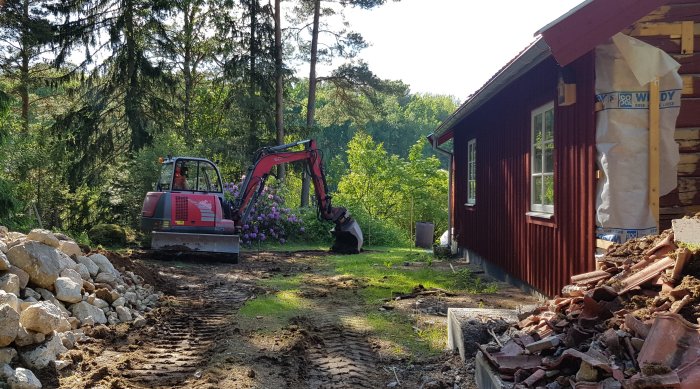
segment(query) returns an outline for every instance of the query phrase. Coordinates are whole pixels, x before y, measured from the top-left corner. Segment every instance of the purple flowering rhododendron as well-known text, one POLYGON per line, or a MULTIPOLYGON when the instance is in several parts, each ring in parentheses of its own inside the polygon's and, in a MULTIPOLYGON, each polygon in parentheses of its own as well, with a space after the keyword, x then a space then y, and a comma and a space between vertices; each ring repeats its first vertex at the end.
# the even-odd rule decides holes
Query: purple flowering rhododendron
MULTIPOLYGON (((289 239, 302 235, 304 231, 303 220, 293 213, 290 208, 285 207, 284 200, 280 195, 276 187, 266 186, 255 204, 249 204, 250 209, 250 213, 248 218, 241 227, 241 240, 243 244, 250 245, 257 242, 270 241, 276 241, 282 244, 286 243, 289 239)), ((238 196, 241 183, 226 183, 224 186, 225 193, 233 199, 238 196)))

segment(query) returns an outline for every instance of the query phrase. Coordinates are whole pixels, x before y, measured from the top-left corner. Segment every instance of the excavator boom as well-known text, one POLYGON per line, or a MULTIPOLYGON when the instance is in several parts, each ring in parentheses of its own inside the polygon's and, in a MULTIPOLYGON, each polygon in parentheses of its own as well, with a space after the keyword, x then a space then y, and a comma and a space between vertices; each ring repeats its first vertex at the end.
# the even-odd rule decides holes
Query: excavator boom
POLYGON ((255 162, 249 168, 239 194, 233 205, 234 221, 238 216, 241 221, 246 221, 250 210, 250 205, 255 203, 272 168, 280 164, 301 161, 307 162, 308 171, 313 183, 320 218, 336 223, 331 233, 335 238, 335 243, 330 250, 341 253, 360 253, 363 243, 363 236, 360 227, 345 208, 332 206, 323 168, 321 152, 317 149, 315 140, 304 140, 288 144, 262 148, 256 153, 255 162), (302 145, 306 147, 300 151, 290 151, 290 149, 302 145))

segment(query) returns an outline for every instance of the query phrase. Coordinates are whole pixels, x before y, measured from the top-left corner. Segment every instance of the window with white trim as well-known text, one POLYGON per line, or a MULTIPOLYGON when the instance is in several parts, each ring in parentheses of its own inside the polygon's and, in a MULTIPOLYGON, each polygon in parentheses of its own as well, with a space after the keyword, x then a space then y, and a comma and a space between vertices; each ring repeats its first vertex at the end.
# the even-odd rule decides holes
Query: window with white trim
POLYGON ((474 205, 476 202, 476 139, 472 139, 468 141, 467 160, 467 205, 474 205))
POLYGON ((532 137, 531 140, 532 145, 531 150, 531 211, 552 214, 554 213, 554 105, 555 103, 551 102, 532 111, 531 116, 532 137))

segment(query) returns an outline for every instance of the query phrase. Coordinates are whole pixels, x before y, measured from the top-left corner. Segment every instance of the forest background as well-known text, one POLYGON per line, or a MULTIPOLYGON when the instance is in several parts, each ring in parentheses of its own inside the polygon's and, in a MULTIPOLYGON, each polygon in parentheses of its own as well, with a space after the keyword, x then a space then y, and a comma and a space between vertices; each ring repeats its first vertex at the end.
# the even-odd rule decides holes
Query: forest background
MULTIPOLYGON (((198 156, 217 161, 225 182, 239 182, 258 148, 314 137, 323 153, 326 174, 334 204, 349 208, 371 244, 407 244, 414 237, 416 221, 431 221, 439 234, 447 228, 447 160, 436 157, 424 138, 455 110, 458 102, 451 96, 415 94, 400 80, 378 79, 367 64, 354 58, 368 43, 343 20, 343 11, 349 7, 380 8, 386 0, 132 0, 0 0, 0 225, 22 231, 40 226, 81 235, 99 223, 112 223, 137 231, 144 194, 153 188, 159 172, 158 157, 168 155, 198 156), (317 64, 340 64, 327 75, 316 75, 317 64)), ((325 240, 330 226, 317 222, 302 165, 282 166, 269 183, 280 200, 278 207, 290 209, 301 221, 293 231, 285 231, 285 237, 306 241, 325 240)))

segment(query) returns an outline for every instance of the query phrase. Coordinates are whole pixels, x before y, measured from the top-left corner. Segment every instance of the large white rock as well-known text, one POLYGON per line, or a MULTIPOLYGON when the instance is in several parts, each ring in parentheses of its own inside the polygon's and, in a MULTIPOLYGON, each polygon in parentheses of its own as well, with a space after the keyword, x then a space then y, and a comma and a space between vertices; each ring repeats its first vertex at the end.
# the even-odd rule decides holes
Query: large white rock
POLYGON ((94 278, 94 282, 97 283, 107 284, 113 287, 117 286, 117 279, 115 275, 111 273, 105 272, 101 272, 94 278))
POLYGON ((128 322, 132 321, 132 317, 131 313, 129 309, 123 306, 121 306, 116 308, 116 312, 120 321, 123 322, 128 322))
POLYGON ((10 245, 10 243, 17 241, 23 241, 26 239, 27 235, 24 234, 19 232, 8 232, 5 236, 7 240, 8 244, 8 248, 10 245))
POLYGON ((19 277, 20 289, 25 289, 27 286, 30 278, 28 273, 14 265, 10 265, 8 272, 16 275, 19 277))
POLYGON ((24 288, 23 290, 25 298, 27 298, 31 297, 37 300, 37 301, 41 299, 42 297, 40 293, 31 288, 24 288))
POLYGON ((124 295, 124 297, 128 302, 135 305, 138 299, 138 295, 134 292, 126 292, 124 295))
POLYGON ((23 300, 20 300, 19 305, 20 305, 20 309, 19 311, 21 314, 21 310, 22 311, 38 301, 38 300, 32 297, 27 297, 23 300))
POLYGON ((101 254, 97 253, 88 257, 100 268, 100 272, 104 272, 112 274, 115 276, 119 276, 119 273, 114 267, 107 257, 101 254))
POLYGON ((0 382, 7 381, 7 379, 13 376, 14 376, 14 371, 9 364, 0 364, 0 382))
POLYGON ((19 314, 21 310, 20 299, 14 294, 5 292, 4 290, 0 290, 0 305, 6 304, 10 306, 19 314))
POLYGON ((59 242, 59 249, 64 253, 69 256, 73 256, 74 255, 77 257, 83 254, 79 246, 75 242, 66 240, 64 240, 59 242))
MULTIPOLYGON (((5 253, 1 251, 0 252, 0 271, 4 271, 9 269, 11 265, 5 253)), ((5 244, 0 242, 5 248, 5 250, 7 250, 5 244)))
POLYGON ((74 268, 75 270, 80 276, 82 280, 88 281, 91 279, 91 275, 88 269, 85 265, 81 263, 77 263, 74 268))
POLYGON ((82 284, 82 278, 79 283, 68 277, 60 277, 56 279, 54 284, 55 290, 55 296, 58 300, 63 301, 69 303, 76 303, 82 301, 82 296, 81 292, 82 284))
POLYGON ((20 351, 20 358, 28 367, 35 369, 41 369, 47 366, 52 361, 56 360, 57 356, 68 351, 68 349, 64 347, 59 336, 55 333, 49 337, 47 341, 37 346, 25 351, 20 351))
POLYGON ((18 367, 14 372, 13 376, 7 379, 10 389, 39 389, 43 387, 41 383, 31 370, 20 367, 18 367))
POLYGON ((71 331, 66 331, 68 332, 60 333, 59 335, 61 339, 62 343, 66 348, 71 349, 75 347, 75 342, 76 344, 77 339, 76 335, 71 331))
POLYGON ((106 301, 102 299, 95 297, 93 300, 92 305, 103 310, 109 307, 109 303, 106 301))
POLYGON ((3 347, 5 348, 0 348, 0 365, 4 364, 8 364, 12 362, 17 355, 17 351, 14 348, 10 347, 3 347))
MULTIPOLYGON (((60 277, 67 277, 71 279, 76 283, 82 285, 83 278, 82 277, 79 272, 73 269, 69 268, 64 270, 60 272, 60 277)), ((74 266, 79 266, 79 263, 74 266)))
POLYGON ((40 293, 43 300, 51 302, 63 312, 64 316, 67 317, 71 315, 70 311, 66 309, 63 303, 57 299, 55 297, 52 292, 42 288, 36 288, 36 291, 40 293))
POLYGON ((49 334, 55 331, 62 332, 70 330, 71 328, 70 324, 59 308, 55 305, 46 301, 41 301, 30 306, 23 311, 20 316, 20 322, 26 329, 45 334, 49 334))
POLYGON ((94 277, 95 276, 99 273, 100 269, 95 263, 94 261, 89 258, 85 256, 78 256, 77 259, 78 263, 83 265, 88 269, 90 276, 94 277))
POLYGON ((20 325, 18 332, 17 337, 13 343, 18 347, 22 347, 35 344, 41 343, 45 341, 46 336, 42 333, 31 331, 26 329, 20 325))
POLYGON ((2 253, 6 253, 8 249, 7 245, 4 241, 0 240, 0 252, 2 253))
POLYGON ((36 241, 55 248, 59 247, 60 243, 59 241, 52 232, 47 230, 41 229, 33 229, 27 236, 27 240, 36 241))
POLYGON ((126 300, 124 297, 120 297, 113 301, 112 306, 116 308, 117 307, 123 306, 126 304, 126 300))
POLYGON ((0 306, 0 347, 5 347, 12 343, 16 339, 19 326, 19 319, 20 315, 9 305, 5 304, 0 306))
POLYGON ((4 290, 5 292, 15 294, 13 295, 20 296, 20 281, 18 276, 14 274, 10 273, 6 273, 0 277, 0 290, 4 290))
POLYGON ((43 288, 52 288, 55 281, 66 266, 62 266, 64 261, 58 251, 54 248, 35 241, 26 241, 9 249, 7 255, 11 264, 18 267, 28 273, 31 282, 43 288))
POLYGON ((94 306, 84 301, 74 304, 70 308, 74 316, 79 319, 81 323, 86 324, 86 320, 90 317, 97 323, 103 324, 107 323, 107 319, 104 313, 101 309, 94 306))

